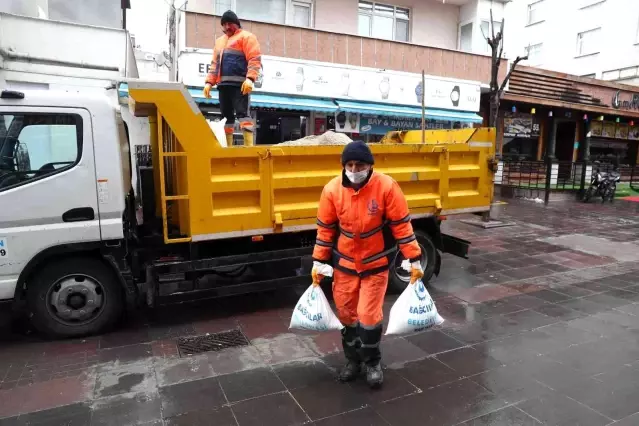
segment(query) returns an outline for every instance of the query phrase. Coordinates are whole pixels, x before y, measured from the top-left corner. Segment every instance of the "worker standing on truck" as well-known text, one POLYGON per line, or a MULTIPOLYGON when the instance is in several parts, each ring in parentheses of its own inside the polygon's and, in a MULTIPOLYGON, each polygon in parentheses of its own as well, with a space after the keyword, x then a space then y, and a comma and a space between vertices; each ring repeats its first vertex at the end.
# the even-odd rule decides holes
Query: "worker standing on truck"
POLYGON ((225 131, 228 146, 233 145, 233 133, 236 115, 243 133, 245 146, 252 146, 254 142, 254 124, 250 114, 249 97, 261 70, 261 55, 259 43, 255 35, 241 28, 241 24, 236 14, 229 10, 222 15, 221 22, 224 34, 216 40, 211 65, 208 72, 203 93, 206 98, 211 98, 211 89, 217 85, 221 112, 226 119, 225 131))
POLYGON ((411 262, 411 283, 422 278, 421 251, 411 224, 407 201, 397 182, 387 175, 373 171, 374 159, 370 149, 363 141, 354 141, 345 146, 341 158, 343 169, 341 175, 330 181, 324 188, 319 202, 317 239, 313 254, 313 281, 318 282, 324 277, 318 274, 332 260, 334 271, 333 293, 338 317, 343 325, 342 342, 347 363, 338 375, 342 382, 352 381, 359 375, 364 363, 368 384, 375 389, 383 384, 380 344, 382 335, 383 305, 389 274, 390 256, 394 254, 397 244, 404 257, 411 262))

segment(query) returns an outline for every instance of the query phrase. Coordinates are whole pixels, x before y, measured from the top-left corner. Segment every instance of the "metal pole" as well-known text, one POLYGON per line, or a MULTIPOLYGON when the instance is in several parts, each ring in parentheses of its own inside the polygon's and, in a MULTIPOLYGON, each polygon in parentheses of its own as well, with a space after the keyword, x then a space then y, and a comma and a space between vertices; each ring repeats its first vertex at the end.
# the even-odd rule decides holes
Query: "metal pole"
POLYGON ((422 72, 422 85, 421 83, 422 89, 421 99, 422 109, 422 119, 421 123, 422 139, 422 143, 425 143, 425 73, 423 69, 422 72))

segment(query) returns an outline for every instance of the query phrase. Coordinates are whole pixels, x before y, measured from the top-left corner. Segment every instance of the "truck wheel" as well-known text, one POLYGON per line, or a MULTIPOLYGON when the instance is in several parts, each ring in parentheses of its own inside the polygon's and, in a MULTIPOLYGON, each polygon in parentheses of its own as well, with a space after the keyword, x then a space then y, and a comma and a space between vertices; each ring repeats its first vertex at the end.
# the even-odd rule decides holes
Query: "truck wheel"
MULTIPOLYGON (((414 231, 422 253, 421 262, 424 273, 423 282, 427 284, 434 272, 437 260, 437 250, 429 235, 421 231, 414 231)), ((389 284, 389 289, 391 292, 400 293, 406 288, 410 280, 410 273, 405 271, 401 266, 405 258, 398 249, 390 269, 389 284)))
POLYGON ((120 317, 123 311, 123 303, 122 290, 113 271, 97 259, 85 258, 71 258, 49 263, 29 281, 26 292, 27 305, 33 326, 39 331, 51 337, 61 338, 82 336, 100 333, 112 326, 120 317))

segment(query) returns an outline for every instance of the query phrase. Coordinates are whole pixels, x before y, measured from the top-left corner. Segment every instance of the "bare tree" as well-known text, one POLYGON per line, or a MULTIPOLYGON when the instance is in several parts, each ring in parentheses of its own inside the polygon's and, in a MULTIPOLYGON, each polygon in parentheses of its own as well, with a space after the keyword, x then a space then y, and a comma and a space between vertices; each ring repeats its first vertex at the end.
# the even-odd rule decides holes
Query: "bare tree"
POLYGON ((490 93, 489 127, 498 127, 498 117, 500 102, 504 89, 517 65, 520 61, 528 59, 528 55, 522 56, 517 56, 513 62, 510 69, 500 85, 498 78, 499 70, 503 53, 504 39, 504 19, 502 18, 501 26, 500 30, 496 33, 493 23, 493 13, 491 7, 490 14, 490 25, 491 35, 483 35, 491 49, 491 55, 492 59, 491 66, 490 93))

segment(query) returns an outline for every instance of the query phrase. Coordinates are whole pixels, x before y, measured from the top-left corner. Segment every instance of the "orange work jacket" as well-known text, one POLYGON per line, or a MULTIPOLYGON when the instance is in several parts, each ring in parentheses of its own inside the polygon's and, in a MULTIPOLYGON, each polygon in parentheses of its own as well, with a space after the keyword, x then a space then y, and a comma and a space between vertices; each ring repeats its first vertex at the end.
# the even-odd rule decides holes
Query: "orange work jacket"
POLYGON ((397 244, 405 258, 415 262, 421 258, 421 251, 412 228, 407 201, 397 182, 389 176, 372 171, 367 180, 359 190, 354 190, 344 172, 325 186, 320 199, 317 222, 318 226, 316 243, 313 254, 313 260, 325 263, 332 261, 334 267, 343 272, 363 277, 386 271, 389 266, 389 256, 395 252, 397 244))
POLYGON ((230 37, 223 35, 216 40, 211 65, 205 82, 214 85, 241 85, 247 78, 256 82, 262 66, 261 57, 260 46, 255 35, 245 30, 239 29, 235 34, 230 37))

